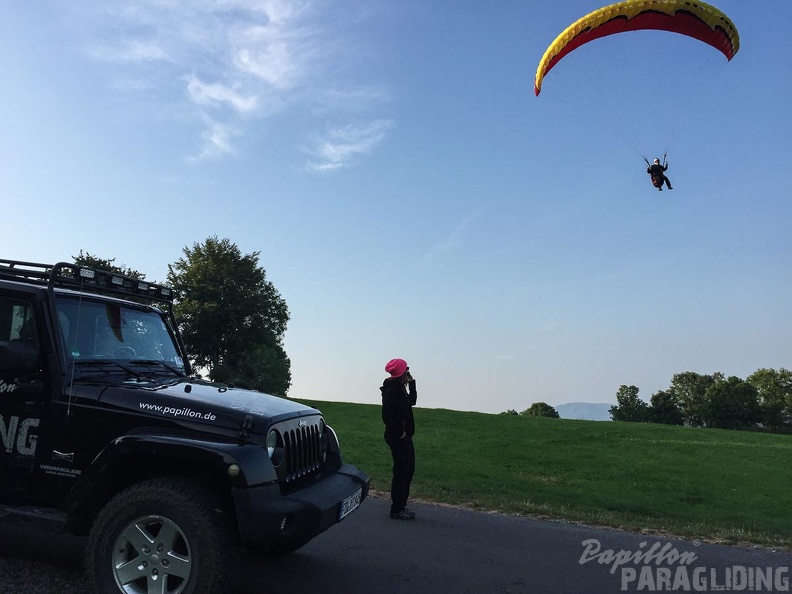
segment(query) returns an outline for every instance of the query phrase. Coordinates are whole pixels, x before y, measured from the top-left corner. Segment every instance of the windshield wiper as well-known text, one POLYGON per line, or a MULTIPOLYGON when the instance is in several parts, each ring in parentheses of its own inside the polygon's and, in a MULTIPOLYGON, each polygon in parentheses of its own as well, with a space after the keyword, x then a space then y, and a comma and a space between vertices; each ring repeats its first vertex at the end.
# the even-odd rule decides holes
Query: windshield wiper
MULTIPOLYGON (((140 379, 141 375, 137 372, 129 367, 122 364, 114 360, 106 359, 76 359, 74 364, 82 368, 92 366, 103 368, 110 366, 116 367, 123 371, 140 379)), ((103 372, 111 372, 114 370, 104 369, 99 370, 103 372)))
POLYGON ((175 374, 180 376, 184 376, 185 374, 175 367, 161 360, 149 359, 134 359, 129 361, 130 364, 141 365, 156 366, 160 366, 165 368, 175 374))

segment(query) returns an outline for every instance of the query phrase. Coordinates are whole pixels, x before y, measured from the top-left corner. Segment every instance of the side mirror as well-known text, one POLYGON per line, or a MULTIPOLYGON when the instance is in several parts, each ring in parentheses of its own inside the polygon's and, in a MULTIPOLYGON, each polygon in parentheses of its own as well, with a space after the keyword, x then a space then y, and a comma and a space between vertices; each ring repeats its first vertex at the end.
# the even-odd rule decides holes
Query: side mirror
POLYGON ((34 341, 24 340, 14 340, 10 341, 0 341, 0 371, 13 372, 35 372, 38 366, 39 358, 38 348, 34 341))

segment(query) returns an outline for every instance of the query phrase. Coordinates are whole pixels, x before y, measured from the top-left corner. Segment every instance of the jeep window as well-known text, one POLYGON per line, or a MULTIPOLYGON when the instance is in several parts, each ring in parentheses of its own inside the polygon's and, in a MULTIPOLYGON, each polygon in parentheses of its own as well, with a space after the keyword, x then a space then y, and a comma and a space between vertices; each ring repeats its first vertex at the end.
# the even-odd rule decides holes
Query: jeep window
POLYGON ((0 376, 18 378, 18 376, 26 376, 38 370, 39 355, 34 312, 32 305, 24 300, 1 297, 0 302, 0 376))
POLYGON ((89 299, 60 296, 56 301, 59 322, 67 356, 76 361, 101 359, 118 360, 144 360, 161 362, 184 373, 184 363, 175 345, 175 340, 160 312, 143 306, 129 305, 113 301, 94 301, 89 299))

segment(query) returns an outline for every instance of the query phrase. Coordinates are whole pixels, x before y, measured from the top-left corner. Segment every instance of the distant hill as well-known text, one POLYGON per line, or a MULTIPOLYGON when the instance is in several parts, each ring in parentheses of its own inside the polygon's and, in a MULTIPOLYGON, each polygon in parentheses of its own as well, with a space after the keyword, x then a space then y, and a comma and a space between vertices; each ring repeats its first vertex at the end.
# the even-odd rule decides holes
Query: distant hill
POLYGON ((595 403, 575 402, 554 406, 560 417, 566 419, 573 419, 603 421, 607 421, 611 420, 609 412, 609 408, 616 405, 608 403, 595 403))

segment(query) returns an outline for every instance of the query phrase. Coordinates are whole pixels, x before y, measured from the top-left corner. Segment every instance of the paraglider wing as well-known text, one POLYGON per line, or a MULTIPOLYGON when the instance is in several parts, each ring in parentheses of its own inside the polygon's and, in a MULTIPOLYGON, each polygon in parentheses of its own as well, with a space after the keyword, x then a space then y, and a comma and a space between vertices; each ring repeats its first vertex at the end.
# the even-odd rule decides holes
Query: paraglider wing
POLYGON ((739 49, 739 36, 736 28, 730 19, 717 8, 696 0, 627 0, 598 9, 583 17, 565 29, 546 50, 538 66, 535 79, 535 96, 540 93, 544 76, 566 55, 587 42, 617 33, 649 29, 673 32, 692 37, 710 45, 723 53, 730 61, 739 49))

